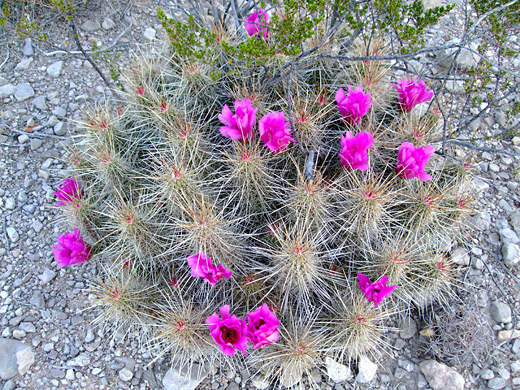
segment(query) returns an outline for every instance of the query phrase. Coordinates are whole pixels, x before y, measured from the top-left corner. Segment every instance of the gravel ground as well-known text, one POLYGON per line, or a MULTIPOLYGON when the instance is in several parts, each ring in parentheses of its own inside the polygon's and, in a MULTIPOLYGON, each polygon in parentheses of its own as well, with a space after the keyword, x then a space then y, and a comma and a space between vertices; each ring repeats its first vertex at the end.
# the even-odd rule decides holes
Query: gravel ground
MULTIPOLYGON (((163 358, 149 365, 154 358, 131 337, 122 342, 106 336, 102 328, 92 325, 96 313, 89 310, 88 281, 96 277, 96 268, 87 266, 57 270, 51 249, 64 224, 54 206, 53 192, 65 173, 66 146, 74 132, 74 121, 82 117, 81 110, 112 95, 99 76, 81 56, 50 54, 32 42, 32 55, 23 40, 16 40, 9 48, 9 57, 2 43, 0 59, 8 58, 0 73, 0 303, 0 389, 162 389, 162 379, 168 368, 163 358)), ((484 152, 474 156, 486 179, 476 182, 482 193, 472 223, 476 228, 468 238, 472 245, 459 251, 461 264, 466 264, 467 302, 474 302, 480 319, 490 320, 495 345, 487 356, 464 370, 459 365, 454 367, 464 377, 467 389, 520 389, 520 325, 514 316, 520 301, 518 272, 520 221, 518 184, 520 163, 518 157, 494 155, 484 152), (505 300, 511 300, 513 313, 505 300)), ((453 389, 457 387, 435 387, 434 379, 458 378, 443 364, 438 371, 426 364, 429 358, 423 350, 426 338, 418 332, 425 326, 417 317, 403 320, 387 335, 393 347, 393 359, 387 359, 378 369, 377 375, 366 385, 352 379, 338 383, 324 371, 313 370, 313 376, 323 389, 453 389)), ((155 2, 139 0, 125 14, 103 8, 93 15, 77 20, 82 42, 96 40, 99 46, 120 45, 122 55, 118 61, 123 66, 129 63, 130 53, 142 44, 160 46, 161 29, 155 15, 155 2)), ((236 373, 228 368, 206 378, 198 389, 217 389, 262 388, 262 382, 249 380, 248 372, 236 373)), ((500 131, 503 113, 498 112, 484 119, 478 128, 483 131, 500 131)), ((430 34, 431 40, 446 36, 457 23, 450 15, 430 34)), ((492 141, 493 145, 520 153, 516 139, 492 141)), ((66 31, 61 28, 53 38, 58 42, 69 42, 66 31)), ((175 382, 167 381, 172 389, 177 389, 175 382)))

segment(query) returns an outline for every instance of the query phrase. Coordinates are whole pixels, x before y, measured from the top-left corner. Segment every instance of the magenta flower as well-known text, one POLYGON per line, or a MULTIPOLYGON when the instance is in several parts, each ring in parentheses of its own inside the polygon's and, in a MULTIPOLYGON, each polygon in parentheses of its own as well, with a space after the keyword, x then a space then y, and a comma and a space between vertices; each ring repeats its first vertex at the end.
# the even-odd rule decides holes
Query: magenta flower
POLYGON ((253 137, 253 128, 256 123, 256 116, 257 108, 252 106, 250 99, 248 98, 241 100, 237 100, 234 102, 235 114, 233 114, 227 105, 224 105, 222 113, 218 115, 219 120, 227 126, 220 127, 220 131, 223 136, 237 140, 245 138, 249 139, 253 137))
POLYGON ((249 36, 255 36, 259 34, 261 28, 263 37, 266 38, 270 35, 268 30, 269 26, 268 21, 270 16, 263 9, 259 9, 259 10, 251 15, 245 19, 245 27, 247 32, 249 36))
POLYGON ((291 136, 289 127, 291 123, 290 122, 286 122, 284 113, 280 112, 266 114, 259 122, 259 128, 260 138, 273 153, 283 152, 287 147, 290 142, 296 142, 291 136))
POLYGON ((368 277, 362 274, 358 273, 357 276, 359 280, 359 286, 366 298, 369 302, 373 302, 376 307, 380 304, 383 299, 390 295, 397 286, 387 286, 388 278, 384 276, 377 282, 371 283, 368 277))
POLYGON ((347 131, 346 135, 341 137, 341 150, 339 154, 341 164, 349 170, 359 169, 361 171, 365 171, 368 167, 368 155, 367 150, 373 147, 373 137, 371 133, 365 132, 361 132, 354 137, 350 131, 347 131))
POLYGON ((54 245, 53 251, 55 259, 58 263, 58 268, 62 268, 69 265, 81 264, 89 259, 91 254, 89 246, 84 241, 80 234, 79 229, 75 228, 73 233, 65 233, 58 237, 58 243, 54 245))
POLYGON ((427 90, 423 80, 422 79, 418 82, 415 76, 412 81, 407 78, 403 80, 398 80, 398 84, 393 84, 393 86, 399 93, 399 102, 402 108, 406 111, 411 111, 415 106, 419 104, 430 100, 433 96, 433 90, 427 90))
POLYGON ((191 268, 191 275, 194 277, 200 277, 208 282, 213 285, 217 282, 224 278, 231 278, 232 273, 229 269, 224 268, 222 264, 216 266, 212 264, 212 259, 202 252, 198 252, 197 254, 188 256, 187 259, 188 264, 191 268))
POLYGON ((370 92, 364 93, 363 87, 359 86, 352 90, 351 86, 348 86, 348 96, 345 96, 344 90, 341 87, 336 94, 336 101, 338 104, 338 109, 348 123, 352 125, 356 125, 360 122, 362 117, 367 113, 370 108, 372 103, 370 99, 370 92))
POLYGON ((81 198, 82 193, 78 183, 74 178, 68 178, 58 185, 57 190, 54 194, 59 200, 57 206, 65 205, 73 201, 81 198))
POLYGON ((274 313, 270 311, 268 306, 265 302, 262 306, 253 312, 247 315, 248 319, 248 333, 249 341, 254 344, 254 349, 262 348, 271 344, 271 343, 279 340, 279 334, 278 330, 280 323, 278 319, 274 313))
POLYGON ((430 175, 424 172, 425 167, 430 157, 436 150, 428 144, 425 148, 421 147, 416 148, 412 143, 407 142, 403 142, 398 153, 398 162, 396 168, 396 173, 402 178, 408 179, 418 177, 422 181, 426 181, 431 179, 430 175))
POLYGON ((206 323, 209 327, 210 333, 215 342, 219 345, 221 351, 227 355, 234 356, 236 348, 247 355, 246 351, 248 348, 247 341, 247 328, 245 320, 237 318, 235 315, 229 316, 230 306, 228 305, 223 305, 219 310, 222 318, 219 317, 217 313, 214 313, 210 316, 206 318, 206 323))

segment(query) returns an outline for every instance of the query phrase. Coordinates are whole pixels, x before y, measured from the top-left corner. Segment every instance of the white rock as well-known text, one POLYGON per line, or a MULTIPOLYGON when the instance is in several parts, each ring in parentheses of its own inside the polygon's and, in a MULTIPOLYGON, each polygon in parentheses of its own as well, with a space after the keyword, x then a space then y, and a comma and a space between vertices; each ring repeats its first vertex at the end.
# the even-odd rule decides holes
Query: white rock
POLYGON ((510 266, 514 266, 518 264, 520 261, 520 249, 518 245, 511 243, 507 243, 502 246, 502 252, 504 263, 510 266))
POLYGON ((8 339, 4 338, 0 338, 0 378, 3 380, 7 380, 17 375, 18 373, 18 368, 17 355, 20 351, 30 349, 30 347, 17 340, 8 339))
POLYGON ((491 316, 495 322, 500 323, 510 323, 512 320, 512 315, 510 306, 500 301, 493 301, 490 306, 490 312, 491 316))
POLYGON ((149 27, 147 28, 146 28, 143 34, 145 38, 151 41, 155 40, 156 32, 156 30, 150 27, 149 27))
POLYGON ((260 375, 256 375, 251 381, 251 385, 255 388, 260 390, 264 390, 269 388, 270 384, 270 382, 264 377, 260 375))
POLYGON ((444 364, 431 360, 427 360, 420 363, 419 366, 430 386, 434 390, 464 390, 465 380, 461 375, 444 364))
POLYGON ((43 140, 38 138, 31 138, 30 143, 31 150, 36 150, 41 147, 42 143, 43 145, 43 140))
POLYGON ((19 374, 23 376, 35 362, 35 356, 34 352, 30 349, 24 349, 22 350, 17 352, 16 355, 18 370, 19 374))
POLYGON ((14 227, 8 227, 6 230, 8 236, 10 240, 14 243, 16 243, 19 239, 19 235, 14 227))
POLYGON ((29 136, 26 134, 22 134, 18 136, 18 142, 21 144, 27 143, 29 140, 29 136))
POLYGON ((360 383, 368 383, 375 379, 378 367, 376 364, 369 360, 367 356, 362 356, 358 363, 358 367, 359 371, 356 377, 356 381, 360 383))
POLYGON ((33 61, 33 58, 29 57, 30 58, 25 58, 23 59, 16 65, 15 70, 20 71, 24 71, 28 69, 33 61))
POLYGON ((107 17, 107 18, 104 19, 102 23, 102 28, 105 30, 109 30, 115 27, 116 25, 116 24, 112 19, 107 17))
POLYGON ((31 38, 26 38, 24 44, 23 50, 23 54, 26 56, 32 56, 33 54, 32 42, 31 38))
POLYGON ((44 285, 50 282, 57 274, 56 272, 47 268, 45 268, 43 274, 42 274, 37 277, 41 280, 41 284, 44 285))
POLYGON ((344 382, 351 377, 351 371, 349 367, 343 364, 337 362, 329 357, 325 357, 325 363, 328 375, 333 382, 338 383, 344 382))
POLYGON ((185 369, 179 371, 173 367, 168 370, 163 378, 163 385, 165 390, 195 390, 197 386, 201 383, 208 374, 208 371, 203 367, 197 364, 193 364, 189 377, 185 369))
POLYGON ((516 233, 513 230, 509 228, 499 229, 499 234, 501 239, 503 243, 513 243, 515 244, 520 242, 520 240, 516 233))
POLYGON ((133 377, 133 375, 134 375, 132 371, 125 367, 119 371, 119 377, 122 381, 126 382, 130 381, 133 377))
POLYGON ((67 365, 72 366, 87 367, 90 363, 91 359, 87 353, 83 353, 72 359, 67 362, 67 365))
POLYGON ((422 0, 423 6, 425 10, 427 10, 440 6, 442 6, 442 0, 422 0))
POLYGON ((469 265, 470 261, 470 256, 465 248, 461 247, 456 247, 451 253, 451 257, 453 261, 457 264, 462 265, 469 265))
POLYGON ((66 134, 66 127, 65 127, 63 122, 58 122, 54 127, 54 134, 61 136, 62 136, 66 134))
POLYGON ((14 197, 10 197, 5 200, 5 208, 8 210, 13 210, 16 206, 16 201, 14 197))
POLYGON ((46 111, 48 108, 46 102, 46 97, 44 96, 38 96, 33 99, 32 104, 38 109, 42 111, 46 111))
POLYGON ((98 21, 92 20, 86 20, 80 27, 82 30, 89 32, 93 32, 99 30, 101 27, 98 21))
POLYGON ((51 77, 55 77, 55 78, 60 76, 62 71, 64 62, 62 61, 57 61, 47 67, 47 72, 51 77))
POLYGON ((0 98, 5 98, 10 96, 14 94, 16 90, 16 87, 12 84, 7 84, 0 87, 0 98))
POLYGON ((27 83, 21 83, 17 85, 16 90, 14 94, 18 102, 21 102, 26 100, 34 96, 35 92, 31 85, 27 83))

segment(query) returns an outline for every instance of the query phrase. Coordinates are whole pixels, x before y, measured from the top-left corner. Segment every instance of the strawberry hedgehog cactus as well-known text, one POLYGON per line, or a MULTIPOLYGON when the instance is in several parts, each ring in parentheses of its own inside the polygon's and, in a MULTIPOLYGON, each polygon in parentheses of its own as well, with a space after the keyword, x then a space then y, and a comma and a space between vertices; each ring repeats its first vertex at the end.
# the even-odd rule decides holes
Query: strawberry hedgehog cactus
POLYGON ((396 74, 391 61, 384 59, 389 49, 384 37, 367 39, 355 32, 348 1, 312 10, 310 1, 296 8, 292 1, 256 10, 246 1, 237 8, 219 4, 183 19, 159 10, 159 18, 168 35, 162 55, 137 57, 124 78, 120 99, 87 111, 70 154, 69 176, 57 188, 58 207, 66 212, 73 231, 60 236, 54 250, 58 266, 97 267, 100 276, 90 290, 101 322, 113 326, 112 332, 138 338, 157 358, 170 357, 172 365, 193 371, 207 364, 231 365, 235 370, 249 369, 252 378, 261 378, 273 387, 293 387, 307 380, 308 387, 316 387, 310 370, 324 368, 326 360, 347 364, 365 357, 379 362, 388 352, 385 332, 396 316, 435 301, 448 302, 458 273, 449 250, 460 240, 475 192, 464 168, 448 161, 440 151, 443 122, 434 93, 424 80, 396 74))

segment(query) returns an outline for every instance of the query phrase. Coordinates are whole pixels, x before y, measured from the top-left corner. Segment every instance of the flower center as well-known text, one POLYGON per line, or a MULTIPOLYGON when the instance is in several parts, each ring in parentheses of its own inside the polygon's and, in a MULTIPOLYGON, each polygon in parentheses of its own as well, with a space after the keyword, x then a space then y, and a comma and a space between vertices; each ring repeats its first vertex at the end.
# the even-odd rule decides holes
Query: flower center
POLYGON ((433 199, 430 197, 428 196, 424 198, 423 201, 425 205, 430 206, 433 204, 433 199))
POLYGON ((231 329, 225 326, 220 327, 221 332, 223 341, 227 343, 236 344, 234 343, 238 342, 239 336, 237 330, 232 328, 231 329))

